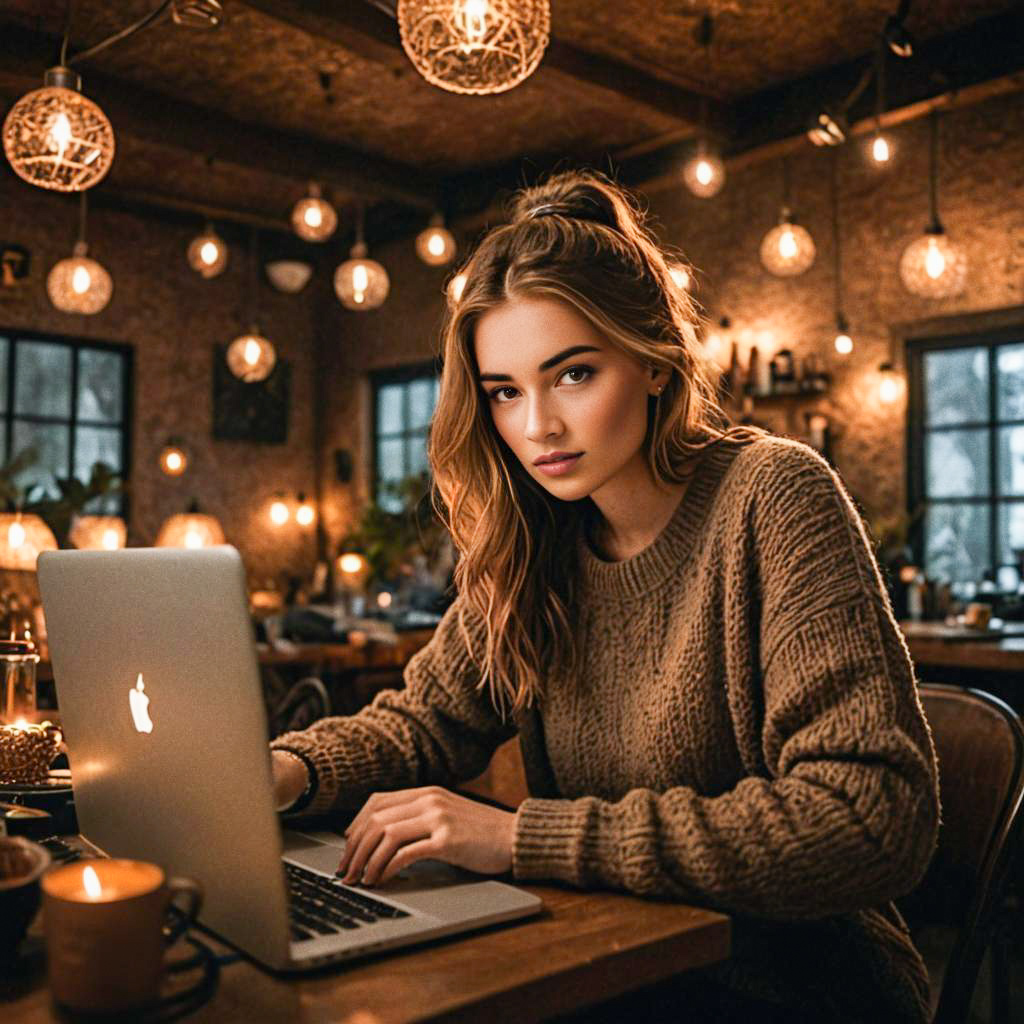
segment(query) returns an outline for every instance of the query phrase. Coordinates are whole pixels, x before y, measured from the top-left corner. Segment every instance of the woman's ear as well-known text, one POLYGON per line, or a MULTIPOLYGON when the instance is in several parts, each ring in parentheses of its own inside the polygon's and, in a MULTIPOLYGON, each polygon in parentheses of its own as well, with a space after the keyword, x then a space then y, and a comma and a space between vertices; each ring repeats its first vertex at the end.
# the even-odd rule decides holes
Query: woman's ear
POLYGON ((656 395, 660 394, 668 382, 670 375, 670 370, 667 368, 650 367, 650 377, 648 389, 652 395, 656 395))

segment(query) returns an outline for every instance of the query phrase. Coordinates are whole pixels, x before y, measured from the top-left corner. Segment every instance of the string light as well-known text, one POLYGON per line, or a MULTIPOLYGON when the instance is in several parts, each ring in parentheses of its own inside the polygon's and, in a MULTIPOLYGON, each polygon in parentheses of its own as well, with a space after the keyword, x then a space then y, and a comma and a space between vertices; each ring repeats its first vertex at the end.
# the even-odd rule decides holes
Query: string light
POLYGON ((429 226, 416 237, 416 251, 420 259, 429 266, 440 266, 451 262, 455 255, 456 245, 454 237, 444 226, 443 217, 439 214, 435 214, 431 219, 429 226))
POLYGON ((333 206, 322 197, 322 191, 318 185, 311 182, 307 196, 296 203, 292 211, 291 219, 294 231, 302 239, 312 242, 324 242, 332 236, 336 229, 338 221, 337 214, 333 206))
POLYGON ((284 525, 290 519, 290 510, 282 495, 272 502, 269 511, 269 516, 273 524, 279 526, 284 525))
POLYGON ((357 218, 356 241, 350 252, 350 258, 337 267, 334 278, 334 286, 337 297, 346 308, 357 311, 364 311, 379 307, 388 295, 390 284, 387 272, 380 263, 368 258, 368 250, 363 238, 363 212, 360 206, 357 218))
POLYGON ((259 330, 256 317, 258 288, 256 269, 258 237, 254 228, 250 239, 249 256, 248 302, 250 314, 250 329, 232 340, 227 349, 226 362, 233 375, 244 382, 253 383, 267 379, 277 363, 277 355, 274 346, 259 330))
POLYGON ((480 95, 504 92, 521 83, 537 68, 548 44, 550 32, 550 6, 548 0, 398 0, 396 12, 403 49, 417 71, 431 84, 451 92, 480 95))
POLYGON ((190 267, 206 279, 218 276, 225 270, 228 260, 228 250, 226 245, 216 233, 212 226, 208 224, 202 233, 194 238, 188 246, 187 257, 190 267))

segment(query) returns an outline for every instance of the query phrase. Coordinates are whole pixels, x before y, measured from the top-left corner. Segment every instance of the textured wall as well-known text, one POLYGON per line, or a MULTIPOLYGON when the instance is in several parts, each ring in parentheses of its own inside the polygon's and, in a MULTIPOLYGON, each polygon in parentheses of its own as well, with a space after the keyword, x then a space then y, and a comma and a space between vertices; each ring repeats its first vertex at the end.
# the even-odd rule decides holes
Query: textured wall
MULTIPOLYGON (((870 164, 863 139, 855 140, 838 153, 845 307, 856 349, 845 359, 834 353, 833 253, 829 193, 830 153, 808 146, 791 159, 793 201, 801 222, 812 232, 819 254, 807 274, 790 280, 775 279, 761 268, 758 252, 762 236, 776 222, 782 190, 781 163, 770 161, 734 173, 717 198, 695 199, 683 187, 647 196, 662 241, 681 249, 700 270, 698 298, 710 317, 729 316, 743 352, 756 342, 762 354, 787 346, 799 357, 821 353, 834 377, 832 393, 820 399, 762 403, 755 416, 783 433, 803 434, 805 412, 821 407, 836 425, 835 460, 849 487, 870 517, 903 508, 905 502, 904 455, 905 401, 886 407, 877 400, 878 365, 894 355, 902 367, 902 345, 891 341, 891 325, 914 320, 1019 305, 1024 299, 1024 102, 1019 93, 944 115, 941 122, 940 213, 948 232, 966 247, 969 261, 966 291, 959 298, 937 302, 912 297, 902 288, 897 269, 900 254, 928 222, 928 120, 913 121, 889 133, 895 154, 887 170, 870 164)), ((324 432, 330 443, 345 441, 363 453, 361 472, 351 487, 334 484, 325 473, 325 491, 334 503, 330 533, 335 536, 366 490, 366 394, 355 380, 361 371, 427 359, 433 354, 442 311, 443 272, 422 266, 413 254, 411 240, 373 252, 391 272, 392 293, 384 307, 369 314, 333 312, 340 343, 327 362, 331 393, 325 409, 324 432)))
POLYGON ((31 282, 17 301, 0 302, 0 328, 23 328, 70 336, 128 343, 134 348, 135 415, 133 424, 129 545, 152 544, 162 521, 196 496, 203 510, 218 516, 229 540, 241 550, 253 582, 310 569, 315 555, 315 537, 291 524, 277 531, 269 526, 265 511, 274 491, 314 493, 316 484, 314 450, 314 332, 319 286, 310 285, 300 296, 281 295, 265 284, 260 291, 261 324, 281 355, 291 362, 291 402, 286 445, 212 441, 212 345, 232 340, 246 323, 247 262, 244 248, 233 245, 228 270, 218 278, 205 282, 186 265, 185 248, 198 229, 104 209, 93 209, 89 218, 90 253, 106 266, 115 281, 112 301, 104 311, 88 318, 55 311, 45 293, 45 277, 53 263, 69 254, 77 228, 77 199, 47 193, 22 183, 8 170, 0 175, 0 242, 21 244, 31 250, 31 282), (185 476, 171 479, 160 472, 156 459, 166 438, 173 433, 186 440, 193 459, 185 476))

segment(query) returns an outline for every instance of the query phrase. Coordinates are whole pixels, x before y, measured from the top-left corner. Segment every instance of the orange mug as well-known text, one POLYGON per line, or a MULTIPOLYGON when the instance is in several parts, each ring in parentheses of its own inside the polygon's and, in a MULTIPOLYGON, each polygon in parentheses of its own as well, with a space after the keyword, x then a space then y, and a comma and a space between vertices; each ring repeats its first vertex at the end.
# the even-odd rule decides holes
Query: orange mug
POLYGON ((85 860, 55 868, 44 875, 41 883, 50 990, 56 1002, 71 1009, 90 1012, 118 1012, 137 1008, 157 1000, 165 965, 165 952, 194 921, 202 903, 202 889, 195 880, 179 878, 167 879, 163 870, 154 864, 134 860, 98 859, 85 860), (173 922, 168 914, 172 907, 177 913, 173 922), (183 896, 183 908, 173 902, 183 896))

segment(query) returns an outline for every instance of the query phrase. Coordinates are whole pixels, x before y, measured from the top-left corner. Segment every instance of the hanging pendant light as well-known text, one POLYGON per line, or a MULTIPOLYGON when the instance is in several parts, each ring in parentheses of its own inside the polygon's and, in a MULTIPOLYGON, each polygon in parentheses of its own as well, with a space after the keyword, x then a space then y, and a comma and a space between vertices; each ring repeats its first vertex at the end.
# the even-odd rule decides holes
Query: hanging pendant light
POLYGON ((292 211, 291 219, 294 231, 301 238, 310 242, 324 242, 332 236, 336 229, 338 221, 337 214, 333 206, 322 197, 322 191, 317 184, 311 182, 307 196, 296 203, 292 211))
POLYGON ((363 211, 360 205, 357 215, 356 241, 350 252, 350 259, 338 266, 334 278, 334 287, 339 300, 348 309, 362 311, 379 307, 388 295, 390 284, 387 272, 381 264, 367 257, 368 250, 363 239, 363 211))
POLYGON ((298 525, 303 528, 311 526, 314 522, 316 518, 316 511, 314 503, 305 496, 305 494, 300 492, 297 496, 297 507, 295 513, 295 518, 298 525))
POLYGON ((480 95, 504 92, 523 82, 537 68, 548 44, 550 33, 550 6, 548 0, 398 0, 396 12, 403 49, 417 71, 431 84, 451 92, 480 95))
POLYGON ((879 379, 878 397, 881 403, 889 405, 893 404, 899 399, 904 387, 904 380, 896 371, 891 362, 885 362, 878 367, 879 379))
POLYGON ((104 178, 111 166, 115 150, 114 134, 109 120, 99 106, 81 94, 81 78, 65 65, 46 70, 43 87, 25 95, 10 109, 3 127, 3 145, 5 154, 15 172, 28 183, 45 189, 63 192, 83 191, 92 187, 104 178))
POLYGON ((188 246, 187 257, 190 267, 206 279, 218 276, 225 270, 228 260, 228 248, 211 225, 207 224, 203 232, 194 238, 188 246))
MULTIPOLYGON (((725 166, 719 154, 709 141, 707 127, 707 96, 701 96, 699 132, 694 152, 683 166, 683 180, 689 190, 695 195, 701 198, 710 198, 717 194, 725 183, 725 166)), ((711 67, 711 45, 713 37, 713 21, 711 15, 705 14, 699 22, 696 34, 696 41, 705 50, 705 63, 711 67)))
POLYGON ((283 493, 279 492, 271 504, 269 510, 269 517, 272 524, 276 526, 281 526, 288 522, 291 514, 283 493))
POLYGON ((208 547, 225 543, 225 536, 219 521, 213 516, 201 513, 197 502, 192 500, 186 513, 171 516, 162 525, 155 542, 156 547, 175 547, 193 549, 208 547))
POLYGON ((227 364, 233 375, 246 383, 254 383, 266 379, 273 370, 277 360, 276 352, 272 343, 262 335, 257 324, 257 305, 258 281, 256 272, 258 239, 256 229, 253 229, 250 240, 249 259, 248 303, 250 315, 250 327, 248 331, 237 337, 229 344, 226 355, 227 364))
POLYGON ((186 471, 188 463, 187 454, 182 443, 176 439, 170 437, 160 453, 159 464, 162 471, 169 476, 180 476, 186 471))
POLYGON ((886 165, 890 161, 892 153, 890 142, 882 132, 881 119, 886 107, 885 92, 885 67, 888 53, 888 49, 883 38, 880 42, 876 52, 875 128, 870 149, 871 158, 877 165, 886 165))
POLYGON ((444 225, 444 220, 441 214, 435 214, 431 219, 429 226, 417 236, 415 245, 417 254, 424 263, 431 266, 440 266, 451 262, 455 255, 456 249, 455 239, 444 225))
POLYGON ((126 544, 126 524, 120 516, 86 515, 76 517, 69 532, 69 539, 74 546, 81 550, 116 550, 124 548, 126 544))
POLYGON ((850 332, 849 322, 842 309, 842 285, 841 242, 838 191, 838 151, 832 153, 830 168, 831 174, 831 208, 833 235, 834 281, 836 332, 834 339, 834 350, 841 355, 847 355, 852 352, 854 345, 850 332))
POLYGON ((783 159, 783 202, 778 225, 770 230, 763 238, 760 250, 761 263, 771 273, 780 277, 796 276, 805 272, 814 262, 816 251, 813 239, 808 231, 796 222, 791 210, 789 162, 783 159))
POLYGON ((939 299, 957 296, 963 291, 966 281, 967 262, 964 250, 947 236, 939 218, 937 200, 938 130, 938 113, 934 108, 930 115, 929 195, 931 219, 923 234, 905 249, 900 260, 899 272, 904 285, 910 293, 926 298, 939 299))
POLYGON ((0 569, 7 570, 35 571, 37 558, 42 551, 57 550, 56 539, 49 527, 40 516, 32 514, 23 514, 19 512, 0 514, 0 569))
POLYGON ((111 276, 102 265, 87 255, 88 247, 85 240, 86 228, 86 195, 82 192, 80 199, 79 235, 71 257, 59 261, 52 267, 47 279, 47 291, 54 308, 66 313, 92 315, 101 312, 108 304, 112 295, 113 286, 111 276))

